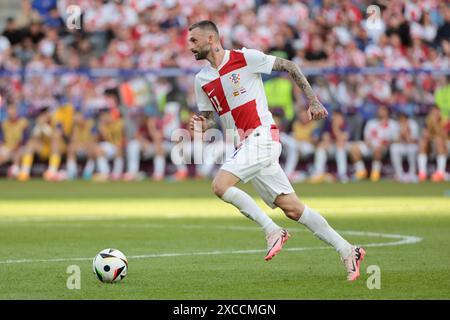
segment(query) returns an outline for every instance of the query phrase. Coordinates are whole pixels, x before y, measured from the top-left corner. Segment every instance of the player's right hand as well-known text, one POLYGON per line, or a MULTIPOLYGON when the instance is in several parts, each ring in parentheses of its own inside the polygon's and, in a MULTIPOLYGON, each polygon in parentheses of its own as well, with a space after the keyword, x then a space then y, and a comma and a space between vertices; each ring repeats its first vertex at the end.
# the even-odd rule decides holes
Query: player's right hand
POLYGON ((195 114, 195 115, 192 116, 189 122, 189 126, 190 130, 194 131, 203 132, 205 131, 205 127, 206 119, 204 116, 195 114))
POLYGON ((317 98, 314 98, 310 103, 309 107, 307 111, 309 120, 320 120, 325 118, 329 115, 326 109, 317 98))

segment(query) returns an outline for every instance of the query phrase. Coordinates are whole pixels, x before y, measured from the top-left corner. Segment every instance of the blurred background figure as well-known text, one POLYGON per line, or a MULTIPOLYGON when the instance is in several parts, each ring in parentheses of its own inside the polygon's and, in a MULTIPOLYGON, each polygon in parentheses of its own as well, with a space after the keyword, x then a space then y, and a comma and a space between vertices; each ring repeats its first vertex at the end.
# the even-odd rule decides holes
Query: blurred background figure
POLYGON ((326 165, 328 157, 335 157, 337 168, 337 179, 341 182, 348 182, 347 167, 347 151, 349 136, 349 129, 345 122, 344 114, 341 111, 335 110, 332 115, 331 121, 327 121, 324 127, 320 141, 317 146, 315 153, 314 164, 314 174, 311 178, 311 182, 317 183, 327 180, 326 174, 326 165))
POLYGON ((358 181, 367 177, 367 172, 362 158, 371 158, 372 162, 370 179, 374 182, 378 181, 381 176, 382 162, 383 158, 387 155, 390 145, 396 137, 398 129, 398 124, 393 120, 389 118, 389 108, 383 105, 378 107, 377 118, 369 120, 364 129, 364 141, 355 142, 352 144, 350 153, 355 169, 355 177, 358 181))
POLYGON ((95 150, 97 142, 97 133, 94 119, 85 115, 80 111, 75 111, 73 129, 67 151, 66 169, 67 177, 70 181, 78 177, 78 169, 77 160, 80 158, 86 161, 82 174, 83 180, 89 180, 92 178, 95 168, 95 150))
MULTIPOLYGON (((282 157, 291 180, 299 181, 307 176, 301 172, 307 170, 312 182, 328 181, 335 176, 342 181, 356 169, 356 178, 365 178, 369 173, 360 159, 373 164, 372 179, 377 181, 383 167, 383 177, 401 180, 412 178, 413 163, 409 160, 408 171, 403 176, 398 162, 405 157, 396 143, 392 150, 388 144, 381 148, 386 156, 379 157, 379 147, 361 155, 355 143, 364 140, 365 129, 377 115, 377 109, 381 104, 396 112, 401 112, 417 123, 422 141, 418 158, 420 178, 439 182, 448 178, 444 154, 448 148, 439 136, 445 136, 427 118, 432 112, 430 105, 436 105, 440 111, 444 128, 448 128, 450 116, 450 6, 444 1, 417 1, 407 0, 379 1, 372 3, 380 7, 380 19, 376 28, 372 28, 366 12, 369 3, 353 0, 337 1, 315 1, 219 0, 203 6, 199 1, 73 0, 23 0, 3 2, 0 12, 0 122, 7 120, 7 106, 14 103, 20 116, 29 122, 18 148, 4 152, 0 174, 23 172, 16 177, 26 180, 31 176, 41 175, 47 180, 60 181, 69 170, 69 177, 74 177, 74 157, 78 167, 85 160, 72 142, 74 109, 90 117, 106 107, 112 110, 114 119, 123 121, 123 137, 116 165, 123 168, 120 174, 108 173, 108 178, 134 180, 150 177, 154 180, 168 179, 208 178, 230 145, 216 142, 195 150, 188 146, 172 151, 178 142, 171 139, 172 133, 183 128, 183 122, 190 110, 196 110, 193 88, 194 73, 205 64, 193 59, 186 40, 189 25, 201 19, 214 20, 222 29, 221 39, 226 49, 254 48, 269 54, 292 60, 301 67, 320 100, 331 114, 338 109, 342 113, 348 138, 350 158, 356 164, 345 169, 344 153, 333 136, 330 123, 321 124, 313 138, 295 139, 309 134, 307 121, 303 123, 304 133, 298 132, 301 109, 306 108, 306 100, 302 93, 283 72, 262 77, 271 112, 283 111, 281 138, 284 148, 282 157), (31 139, 31 131, 36 125, 36 111, 49 108, 51 133, 48 155, 42 159, 30 146, 42 145, 43 137, 31 139), (77 4, 82 12, 79 30, 66 27, 67 6, 77 4), (200 150, 208 157, 202 165, 192 164, 193 156, 200 150), (152 124, 139 123, 137 114, 143 114, 152 124), (336 158, 336 169, 333 162, 326 165, 330 157, 336 158), (22 164, 10 166, 11 161, 22 164), (135 133, 139 124, 141 133, 135 133)), ((88 179, 90 170, 99 179, 106 171, 104 156, 96 156, 95 166, 88 158, 83 169, 88 179)), ((95 129, 91 136, 92 144, 98 146, 104 139, 98 130, 98 124, 95 120, 95 129)))
POLYGON ((402 112, 398 114, 398 131, 397 136, 390 147, 390 155, 395 174, 394 179, 400 182, 416 182, 417 180, 416 162, 418 150, 419 130, 419 126, 415 120, 408 118, 407 114, 402 112), (403 167, 403 160, 406 156, 408 163, 408 174, 405 174, 403 167))
POLYGON ((124 167, 124 163, 123 150, 125 141, 124 140, 124 123, 118 114, 115 119, 113 116, 112 110, 108 109, 102 109, 100 113, 98 121, 98 128, 99 142, 96 149, 96 158, 98 173, 94 177, 95 181, 119 180, 122 176, 124 167), (109 163, 112 159, 113 163, 112 173, 111 171, 109 163))
POLYGON ((42 161, 50 158, 51 154, 57 154, 55 148, 57 148, 59 144, 54 143, 55 131, 52 125, 52 116, 49 108, 45 107, 39 110, 29 138, 26 142, 23 151, 20 171, 17 177, 19 181, 29 181, 31 169, 33 165, 34 157, 37 154, 42 161))
POLYGON ((23 144, 26 138, 28 128, 29 124, 26 118, 19 116, 17 108, 14 104, 8 104, 6 111, 7 111, 7 118, 1 123, 0 130, 0 166, 7 163, 11 163, 7 175, 11 178, 15 178, 19 172, 20 160, 23 153, 23 144))
POLYGON ((422 136, 420 142, 418 159, 419 171, 419 181, 425 181, 428 177, 427 163, 428 161, 428 155, 433 155, 436 159, 437 166, 435 171, 431 177, 432 181, 443 181, 445 178, 445 171, 447 159, 447 135, 445 127, 446 123, 442 116, 439 108, 434 105, 426 119, 426 125, 422 132, 422 136))
POLYGON ((153 158, 153 174, 152 179, 156 181, 164 180, 166 164, 166 152, 164 144, 164 139, 162 129, 162 121, 160 117, 149 114, 146 116, 138 115, 137 124, 138 128, 133 139, 128 142, 126 147, 127 165, 127 171, 124 176, 124 180, 129 181, 136 180, 140 180, 144 178, 143 174, 139 170, 141 160, 147 160, 153 158))
POLYGON ((286 148, 286 161, 284 170, 289 179, 296 180, 297 173, 295 171, 297 167, 299 159, 306 159, 314 154, 315 146, 319 139, 320 131, 319 122, 313 121, 309 121, 308 115, 305 109, 302 109, 295 120, 292 125, 292 134, 280 138, 284 148, 286 148))

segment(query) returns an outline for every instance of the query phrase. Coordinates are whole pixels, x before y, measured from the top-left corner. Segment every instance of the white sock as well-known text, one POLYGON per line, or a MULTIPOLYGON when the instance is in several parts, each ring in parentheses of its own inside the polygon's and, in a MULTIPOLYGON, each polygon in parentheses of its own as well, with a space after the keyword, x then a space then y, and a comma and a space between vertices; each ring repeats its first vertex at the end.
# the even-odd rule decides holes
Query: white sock
POLYGON ((95 163, 93 159, 88 159, 88 160, 85 165, 83 172, 83 175, 86 176, 91 176, 95 168, 95 163))
POLYGON ((124 165, 124 161, 122 157, 118 157, 114 159, 113 170, 113 174, 117 176, 120 176, 123 172, 124 165))
POLYGON ((427 173, 427 155, 425 154, 419 154, 418 157, 418 162, 419 172, 427 173))
POLYGON ((97 163, 98 169, 100 174, 105 175, 109 175, 109 165, 108 160, 104 157, 98 157, 97 159, 97 163))
POLYGON ((188 168, 186 164, 178 164, 180 165, 176 165, 177 171, 180 172, 187 172, 188 170, 188 168))
POLYGON ((352 248, 351 244, 341 237, 327 222, 324 217, 323 217, 317 212, 305 205, 305 208, 298 222, 306 226, 314 235, 328 244, 334 247, 339 254, 344 258, 348 257, 350 255, 352 248))
POLYGON ((396 177, 400 178, 403 176, 402 157, 401 152, 400 150, 401 146, 397 144, 392 144, 390 150, 391 162, 394 169, 394 170, 396 177))
POLYGON ((339 147, 336 151, 336 155, 337 171, 339 176, 343 176, 347 175, 347 154, 345 150, 346 149, 341 149, 339 147))
POLYGON ((376 160, 372 162, 372 171, 380 172, 381 170, 381 161, 378 161, 376 160))
POLYGON ((319 148, 316 150, 314 162, 315 170, 315 174, 318 175, 322 175, 325 171, 326 162, 327 158, 325 149, 321 148, 319 148))
POLYGON ((154 164, 154 175, 157 176, 164 176, 165 170, 165 166, 166 162, 165 161, 165 157, 161 155, 155 155, 153 162, 154 164))
POLYGON ((285 173, 288 177, 294 172, 297 166, 299 158, 299 152, 298 152, 295 139, 291 137, 289 137, 283 146, 286 147, 286 160, 284 169, 285 173))
POLYGON ((77 165, 75 160, 73 159, 68 159, 66 165, 68 177, 71 179, 75 179, 77 176, 77 165))
POLYGON ((12 176, 14 177, 18 175, 20 171, 20 167, 18 165, 14 164, 12 166, 11 164, 10 171, 12 176))
POLYGON ((140 156, 140 145, 138 141, 136 140, 131 140, 127 145, 126 149, 127 155, 127 172, 132 174, 136 174, 139 170, 140 156))
POLYGON ((442 155, 442 154, 437 156, 437 171, 441 173, 445 173, 446 169, 446 163, 447 159, 446 155, 442 155))
POLYGON ((355 164, 355 169, 357 172, 364 171, 366 170, 363 162, 361 161, 357 161, 355 164))
POLYGON ((222 197, 222 200, 233 205, 239 209, 242 214, 248 218, 253 220, 259 224, 268 235, 271 232, 280 228, 277 224, 275 224, 272 220, 256 203, 248 194, 241 190, 235 187, 231 187, 226 190, 222 197))
POLYGON ((417 149, 417 145, 408 145, 408 153, 407 153, 409 168, 409 174, 412 175, 416 174, 416 159, 417 149))

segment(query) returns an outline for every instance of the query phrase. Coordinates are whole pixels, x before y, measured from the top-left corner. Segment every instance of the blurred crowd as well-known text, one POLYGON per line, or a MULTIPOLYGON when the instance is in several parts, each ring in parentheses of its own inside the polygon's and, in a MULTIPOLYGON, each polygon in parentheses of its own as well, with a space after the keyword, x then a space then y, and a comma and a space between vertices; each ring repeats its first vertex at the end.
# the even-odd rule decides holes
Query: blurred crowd
POLYGON ((164 0, 21 0, 21 10, 6 20, 0 39, 0 164, 11 178, 27 180, 36 168, 34 157, 48 164, 41 173, 49 180, 84 178, 101 180, 142 179, 147 172, 156 181, 169 177, 179 180, 193 176, 210 177, 218 167, 212 162, 233 148, 225 145, 209 150, 210 162, 192 167, 183 162, 194 154, 174 155, 171 136, 175 129, 185 127, 190 114, 196 110, 192 72, 177 72, 176 76, 160 74, 154 70, 196 70, 206 63, 196 61, 186 47, 187 28, 193 23, 203 19, 213 20, 219 27, 223 46, 228 49, 247 47, 295 61, 307 74, 315 92, 330 112, 329 120, 316 123, 306 122, 304 110, 307 102, 298 88, 283 74, 264 78, 269 105, 281 128, 285 169, 292 181, 307 179, 313 182, 371 178, 374 182, 384 175, 405 182, 430 179, 437 181, 446 180, 446 161, 449 150, 450 86, 450 6, 446 1, 424 0, 365 1, 359 0, 283 0, 164 0), (82 13, 79 22, 73 10, 70 5, 78 5, 82 13), (383 68, 411 70, 407 72, 388 72, 383 68), (371 69, 377 72, 359 72, 371 69))

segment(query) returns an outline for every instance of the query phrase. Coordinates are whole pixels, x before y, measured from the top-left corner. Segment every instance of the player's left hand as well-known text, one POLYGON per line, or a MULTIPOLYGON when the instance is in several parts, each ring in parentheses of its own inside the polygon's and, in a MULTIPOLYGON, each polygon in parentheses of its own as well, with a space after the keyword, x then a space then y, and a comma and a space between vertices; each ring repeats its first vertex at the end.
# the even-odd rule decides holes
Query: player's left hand
POLYGON ((311 101, 307 112, 308 114, 309 120, 320 120, 325 118, 329 115, 326 109, 316 97, 315 99, 311 101))
POLYGON ((204 116, 195 114, 195 115, 192 116, 189 123, 189 127, 191 131, 194 131, 203 132, 206 130, 205 125, 206 119, 204 116))

